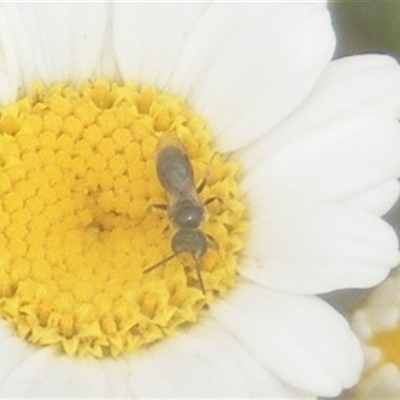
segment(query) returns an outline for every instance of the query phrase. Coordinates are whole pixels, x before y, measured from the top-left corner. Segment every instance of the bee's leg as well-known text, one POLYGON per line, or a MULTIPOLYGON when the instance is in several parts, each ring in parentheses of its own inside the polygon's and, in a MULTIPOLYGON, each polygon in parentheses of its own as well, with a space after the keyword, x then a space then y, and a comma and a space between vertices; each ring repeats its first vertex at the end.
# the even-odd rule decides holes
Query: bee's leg
POLYGON ((196 263, 196 269, 198 277, 198 281, 200 285, 200 288, 204 296, 206 294, 205 287, 202 277, 201 273, 200 268, 199 260, 197 258, 195 259, 196 263))
POLYGON ((165 204, 151 204, 148 208, 148 209, 153 208, 155 208, 161 210, 166 211, 168 210, 168 206, 165 204))
POLYGON ((224 203, 223 200, 215 196, 214 196, 207 198, 204 202, 204 206, 207 207, 206 218, 207 219, 211 212, 212 215, 216 215, 221 213, 222 211, 222 207, 224 203), (209 205, 213 203, 216 202, 218 203, 218 207, 213 207, 210 211, 209 206, 209 205), (212 209, 212 213, 211 211, 212 209))
POLYGON ((208 164, 206 174, 205 172, 205 176, 197 187, 197 191, 199 194, 201 193, 210 177, 211 171, 211 164, 215 156, 219 155, 218 154, 216 151, 212 156, 208 164))
MULTIPOLYGON (((221 204, 222 204, 222 200, 214 196, 209 198, 204 201, 204 205, 206 205, 206 206, 211 203, 215 201, 217 201, 221 204)), ((200 194, 203 190, 207 182, 206 178, 204 178, 200 183, 196 190, 200 194)))
POLYGON ((217 241, 214 237, 209 234, 205 232, 203 232, 206 237, 208 245, 214 250, 218 252, 219 252, 219 247, 217 241))
POLYGON ((198 185, 196 189, 199 194, 202 192, 207 182, 206 178, 203 178, 199 185, 198 185))
MULTIPOLYGON (((168 206, 165 204, 153 204, 148 207, 151 208, 161 210, 165 212, 169 211, 168 210, 168 206)), ((170 228, 170 224, 168 223, 164 226, 163 231, 163 233, 167 232, 170 228)))
POLYGON ((136 226, 141 224, 143 221, 147 216, 151 210, 156 209, 164 211, 166 211, 168 210, 168 206, 165 204, 150 204, 145 210, 142 215, 136 223, 136 226))
POLYGON ((214 202, 214 201, 218 201, 221 206, 223 203, 223 201, 219 198, 214 196, 209 198, 204 201, 204 205, 206 205, 206 206, 214 202))
POLYGON ((214 245, 216 244, 216 241, 214 237, 207 233, 203 232, 205 235, 207 239, 209 244, 214 245))
MULTIPOLYGON (((214 158, 218 153, 214 153, 209 162, 209 164, 205 176, 197 187, 196 189, 199 194, 203 191, 210 177, 211 171, 211 165, 212 161, 214 158)), ((208 198, 204 201, 204 205, 207 206, 215 201, 218 201, 220 206, 224 203, 223 202, 219 197, 213 196, 208 198)))
MULTIPOLYGON (((202 192, 206 185, 208 176, 202 179, 199 185, 196 189, 199 194, 202 192)), ((217 197, 213 196, 214 197, 210 197, 204 201, 204 205, 207 206, 207 205, 213 203, 211 202, 217 201, 221 204, 222 204, 222 200, 217 197)))

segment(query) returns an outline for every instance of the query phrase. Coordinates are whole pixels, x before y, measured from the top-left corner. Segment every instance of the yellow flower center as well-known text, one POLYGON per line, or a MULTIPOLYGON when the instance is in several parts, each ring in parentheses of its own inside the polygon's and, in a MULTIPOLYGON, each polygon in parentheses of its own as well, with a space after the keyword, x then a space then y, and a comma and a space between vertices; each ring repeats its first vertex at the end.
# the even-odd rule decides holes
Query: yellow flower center
POLYGON ((382 357, 379 364, 391 363, 395 363, 400 370, 400 328, 398 325, 397 328, 377 333, 367 344, 380 349, 382 357))
POLYGON ((48 89, 36 88, 33 94, 1 110, 0 129, 0 315, 14 326, 20 336, 38 345, 53 345, 71 355, 100 357, 130 352, 173 333, 180 325, 197 320, 200 311, 235 285, 237 257, 243 246, 243 236, 247 228, 246 214, 238 186, 238 163, 229 160, 213 148, 210 132, 203 121, 179 99, 148 87, 122 86, 102 80, 87 83, 79 90, 67 85, 58 85, 48 89), (174 133, 188 156, 193 169, 196 188, 204 180, 199 198, 208 216, 198 229, 207 239, 207 248, 196 266, 193 254, 179 254, 150 271, 145 271, 172 254, 171 240, 180 228, 171 224, 170 215, 160 204, 168 205, 171 199, 157 176, 156 161, 160 153, 159 140, 167 131, 174 133), (199 285, 199 275, 205 287, 199 285))

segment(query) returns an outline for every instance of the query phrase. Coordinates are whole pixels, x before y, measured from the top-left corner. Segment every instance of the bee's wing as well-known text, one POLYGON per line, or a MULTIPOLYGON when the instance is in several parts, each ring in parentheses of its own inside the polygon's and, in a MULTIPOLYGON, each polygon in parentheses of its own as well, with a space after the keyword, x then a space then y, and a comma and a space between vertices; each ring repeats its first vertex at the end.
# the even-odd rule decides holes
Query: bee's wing
POLYGON ((185 149, 175 134, 171 132, 164 132, 159 140, 157 151, 157 158, 156 165, 158 178, 161 184, 171 197, 185 197, 191 194, 192 191, 196 191, 194 186, 193 169, 188 157, 185 149))

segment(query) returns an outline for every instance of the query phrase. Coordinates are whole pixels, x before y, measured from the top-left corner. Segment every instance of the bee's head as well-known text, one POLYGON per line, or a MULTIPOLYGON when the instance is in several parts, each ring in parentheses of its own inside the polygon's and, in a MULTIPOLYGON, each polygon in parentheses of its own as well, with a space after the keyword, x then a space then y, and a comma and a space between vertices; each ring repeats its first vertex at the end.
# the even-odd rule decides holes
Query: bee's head
POLYGON ((207 250, 208 245, 207 240, 205 236, 200 230, 196 229, 181 229, 176 233, 172 239, 171 244, 174 254, 186 253, 190 253, 196 260, 200 259, 207 250))

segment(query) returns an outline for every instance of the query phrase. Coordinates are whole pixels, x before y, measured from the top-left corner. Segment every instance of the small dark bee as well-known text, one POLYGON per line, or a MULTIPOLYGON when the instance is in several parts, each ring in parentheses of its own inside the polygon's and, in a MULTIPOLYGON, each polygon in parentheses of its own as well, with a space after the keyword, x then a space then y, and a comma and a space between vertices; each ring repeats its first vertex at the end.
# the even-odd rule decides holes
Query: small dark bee
POLYGON ((205 183, 204 180, 197 190, 194 181, 193 169, 186 152, 182 144, 175 134, 171 132, 164 132, 161 137, 158 144, 156 163, 156 168, 158 179, 165 190, 168 198, 168 205, 162 208, 167 210, 169 219, 177 230, 171 241, 172 254, 154 265, 144 270, 143 273, 147 273, 168 262, 179 254, 186 253, 190 254, 195 262, 195 267, 197 271, 198 279, 202 292, 205 293, 205 289, 200 269, 200 259, 204 255, 208 248, 208 243, 206 235, 199 228, 206 217, 206 212, 205 207, 198 195, 205 183))

